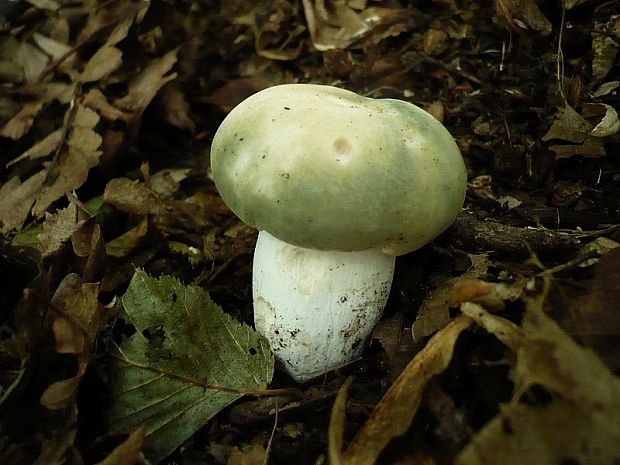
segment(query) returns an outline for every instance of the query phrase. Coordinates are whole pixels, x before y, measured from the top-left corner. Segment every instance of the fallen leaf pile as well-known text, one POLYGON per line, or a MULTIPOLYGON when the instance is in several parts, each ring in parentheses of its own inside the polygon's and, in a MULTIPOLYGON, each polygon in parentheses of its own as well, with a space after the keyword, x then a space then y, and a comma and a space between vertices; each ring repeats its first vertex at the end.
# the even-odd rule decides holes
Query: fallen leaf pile
POLYGON ((22 0, 0 3, 0 437, 1 465, 264 464, 393 464, 607 464, 619 462, 620 329, 618 276, 620 272, 620 119, 620 5, 596 0, 491 0, 371 1, 363 0, 187 1, 22 0), (450 229, 428 246, 400 258, 386 312, 361 359, 300 386, 278 368, 264 340, 252 330, 252 254, 257 232, 241 223, 222 202, 213 183, 209 163, 210 143, 221 120, 244 98, 269 86, 298 81, 334 85, 371 97, 404 99, 423 107, 451 131, 466 161, 469 184, 464 210, 450 229))

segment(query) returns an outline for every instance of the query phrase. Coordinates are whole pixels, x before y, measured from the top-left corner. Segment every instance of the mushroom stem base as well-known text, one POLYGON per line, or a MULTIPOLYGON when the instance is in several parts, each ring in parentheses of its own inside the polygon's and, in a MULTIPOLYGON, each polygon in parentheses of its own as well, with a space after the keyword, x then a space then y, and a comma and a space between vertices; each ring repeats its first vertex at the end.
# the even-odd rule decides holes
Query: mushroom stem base
POLYGON ((253 275, 254 317, 257 330, 267 338, 276 357, 295 380, 301 383, 347 363, 360 356, 375 325, 382 315, 389 293, 393 277, 395 258, 384 254, 378 249, 354 252, 322 251, 302 248, 285 243, 265 232, 260 231, 254 256, 253 275))

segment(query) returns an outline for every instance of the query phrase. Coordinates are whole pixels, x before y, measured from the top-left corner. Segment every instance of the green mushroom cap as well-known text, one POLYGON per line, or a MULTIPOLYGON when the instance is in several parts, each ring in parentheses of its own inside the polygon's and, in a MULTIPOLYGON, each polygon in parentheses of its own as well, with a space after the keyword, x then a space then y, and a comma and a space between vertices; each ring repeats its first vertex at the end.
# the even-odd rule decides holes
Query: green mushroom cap
POLYGON ((329 86, 305 84, 289 84, 268 88, 249 97, 232 110, 217 130, 211 147, 211 166, 216 185, 223 199, 233 212, 247 224, 268 232, 282 241, 301 247, 323 250, 355 251, 378 248, 391 255, 399 255, 417 249, 441 233, 454 221, 463 204, 466 186, 466 169, 460 152, 453 138, 441 123, 419 107, 400 100, 366 98, 349 91, 329 86))

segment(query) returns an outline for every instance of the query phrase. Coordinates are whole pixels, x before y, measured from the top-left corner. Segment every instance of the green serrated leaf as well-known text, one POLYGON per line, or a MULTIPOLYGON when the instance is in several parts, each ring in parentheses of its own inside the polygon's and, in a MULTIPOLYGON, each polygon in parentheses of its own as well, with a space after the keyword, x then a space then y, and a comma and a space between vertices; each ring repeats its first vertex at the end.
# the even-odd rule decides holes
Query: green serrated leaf
POLYGON ((248 391, 265 389, 273 376, 274 360, 266 340, 251 328, 233 319, 214 303, 203 289, 193 285, 185 286, 172 277, 163 276, 159 279, 149 277, 143 270, 137 270, 122 300, 127 316, 137 332, 109 350, 111 359, 103 368, 111 386, 111 406, 104 416, 109 431, 129 432, 145 425, 145 453, 156 463, 173 451, 217 413, 248 391))

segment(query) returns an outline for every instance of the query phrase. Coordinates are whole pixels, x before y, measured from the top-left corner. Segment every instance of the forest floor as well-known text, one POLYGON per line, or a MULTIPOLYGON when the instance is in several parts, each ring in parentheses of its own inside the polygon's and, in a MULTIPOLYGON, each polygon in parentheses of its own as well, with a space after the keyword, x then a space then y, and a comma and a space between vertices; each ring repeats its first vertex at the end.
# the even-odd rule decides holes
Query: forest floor
POLYGON ((151 2, 33 0, 0 3, 0 462, 4 464, 316 464, 620 464, 620 228, 620 3, 614 0, 395 0, 155 1, 151 2), (453 226, 428 246, 398 258, 394 283, 385 313, 361 359, 317 379, 298 385, 277 366, 268 351, 256 353, 260 338, 253 333, 251 275, 256 231, 240 222, 220 200, 209 171, 209 146, 219 124, 235 105, 262 88, 285 83, 316 83, 342 87, 368 97, 404 99, 425 109, 448 127, 463 154, 469 175, 465 206, 453 226), (248 362, 263 377, 236 383, 220 374, 228 368, 243 380, 241 364, 248 362), (240 353, 212 329, 219 324, 237 341, 249 340, 240 353), (176 312, 178 295, 191 302, 187 317, 176 312))

